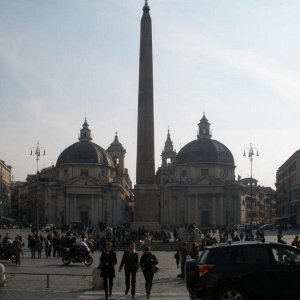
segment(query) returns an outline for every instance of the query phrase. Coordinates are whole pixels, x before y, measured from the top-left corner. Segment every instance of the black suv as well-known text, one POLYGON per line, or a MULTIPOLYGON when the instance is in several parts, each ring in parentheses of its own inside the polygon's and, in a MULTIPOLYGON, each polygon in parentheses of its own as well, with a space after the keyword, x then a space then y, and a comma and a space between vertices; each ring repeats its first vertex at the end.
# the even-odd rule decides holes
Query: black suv
POLYGON ((186 263, 186 285, 191 299, 208 299, 219 300, 232 299, 236 300, 263 299, 300 299, 300 249, 288 245, 269 242, 234 242, 236 243, 221 244, 214 246, 205 247, 198 261, 189 259, 186 263))

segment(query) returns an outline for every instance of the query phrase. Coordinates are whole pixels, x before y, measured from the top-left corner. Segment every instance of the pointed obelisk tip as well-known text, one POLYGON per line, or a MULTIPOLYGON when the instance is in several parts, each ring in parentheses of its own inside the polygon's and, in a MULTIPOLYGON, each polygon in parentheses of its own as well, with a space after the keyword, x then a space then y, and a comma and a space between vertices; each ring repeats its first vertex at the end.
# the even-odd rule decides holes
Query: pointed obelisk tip
POLYGON ((149 13, 150 7, 148 5, 148 0, 145 0, 145 4, 143 8, 143 12, 145 13, 149 13))

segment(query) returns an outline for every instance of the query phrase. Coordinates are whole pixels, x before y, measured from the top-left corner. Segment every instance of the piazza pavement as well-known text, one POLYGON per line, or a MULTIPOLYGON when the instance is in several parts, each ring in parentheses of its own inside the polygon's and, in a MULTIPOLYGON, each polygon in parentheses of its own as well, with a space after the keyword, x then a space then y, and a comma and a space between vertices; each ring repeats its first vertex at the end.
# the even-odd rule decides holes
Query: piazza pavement
MULTIPOLYGON (((94 261, 90 268, 78 263, 71 263, 68 267, 63 264, 61 258, 50 258, 46 259, 43 252, 42 259, 32 259, 27 244, 27 238, 30 232, 25 230, 0 229, 0 234, 4 237, 7 232, 12 239, 18 234, 21 235, 24 242, 25 242, 24 255, 21 260, 21 265, 17 266, 8 261, 0 261, 5 266, 6 277, 7 283, 4 287, 0 287, 0 300, 33 300, 37 299, 52 300, 68 299, 77 300, 100 300, 104 299, 104 292, 92 290, 92 273, 99 263, 100 252, 97 251, 92 254, 94 261)), ((150 299, 155 300, 161 299, 186 300, 190 299, 183 280, 176 278, 179 273, 174 258, 175 248, 174 251, 153 251, 159 261, 160 271, 154 275, 152 292, 150 299)), ((124 294, 125 287, 124 276, 124 271, 118 272, 118 267, 122 257, 123 251, 117 251, 116 277, 114 283, 112 298, 120 300, 126 299, 130 299, 130 296, 124 294), (117 287, 117 282, 121 283, 117 287)), ((144 278, 140 269, 137 274, 136 293, 136 299, 146 299, 144 288, 144 278)), ((300 235, 300 229, 298 230, 283 231, 283 238, 290 245, 295 235, 300 235)), ((268 241, 277 241, 277 231, 266 231, 265 236, 268 241)), ((137 252, 141 255, 141 251, 137 252)))

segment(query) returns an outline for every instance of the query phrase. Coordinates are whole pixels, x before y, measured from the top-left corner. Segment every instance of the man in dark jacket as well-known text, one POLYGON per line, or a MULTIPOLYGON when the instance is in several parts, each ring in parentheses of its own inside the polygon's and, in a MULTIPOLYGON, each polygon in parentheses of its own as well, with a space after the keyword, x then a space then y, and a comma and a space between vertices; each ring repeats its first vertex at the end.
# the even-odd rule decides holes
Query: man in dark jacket
POLYGON ((131 294, 133 299, 135 296, 136 276, 137 271, 139 266, 139 261, 138 254, 136 251, 136 247, 135 243, 131 243, 128 250, 123 253, 123 255, 120 266, 119 267, 119 273, 122 269, 124 265, 125 275, 125 283, 126 287, 125 294, 127 295, 129 291, 130 287, 130 275, 131 277, 131 294))
POLYGON ((181 274, 177 275, 178 278, 185 278, 185 268, 186 258, 189 253, 189 251, 185 242, 184 241, 178 251, 180 255, 181 269, 181 274))

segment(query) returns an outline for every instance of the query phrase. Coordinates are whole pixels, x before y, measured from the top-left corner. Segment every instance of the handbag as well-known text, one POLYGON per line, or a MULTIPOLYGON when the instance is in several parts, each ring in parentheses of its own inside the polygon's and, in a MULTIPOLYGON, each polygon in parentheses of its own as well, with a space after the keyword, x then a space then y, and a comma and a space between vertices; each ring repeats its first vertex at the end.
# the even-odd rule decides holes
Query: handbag
POLYGON ((152 271, 153 273, 157 273, 159 270, 159 265, 157 264, 152 264, 152 271))

